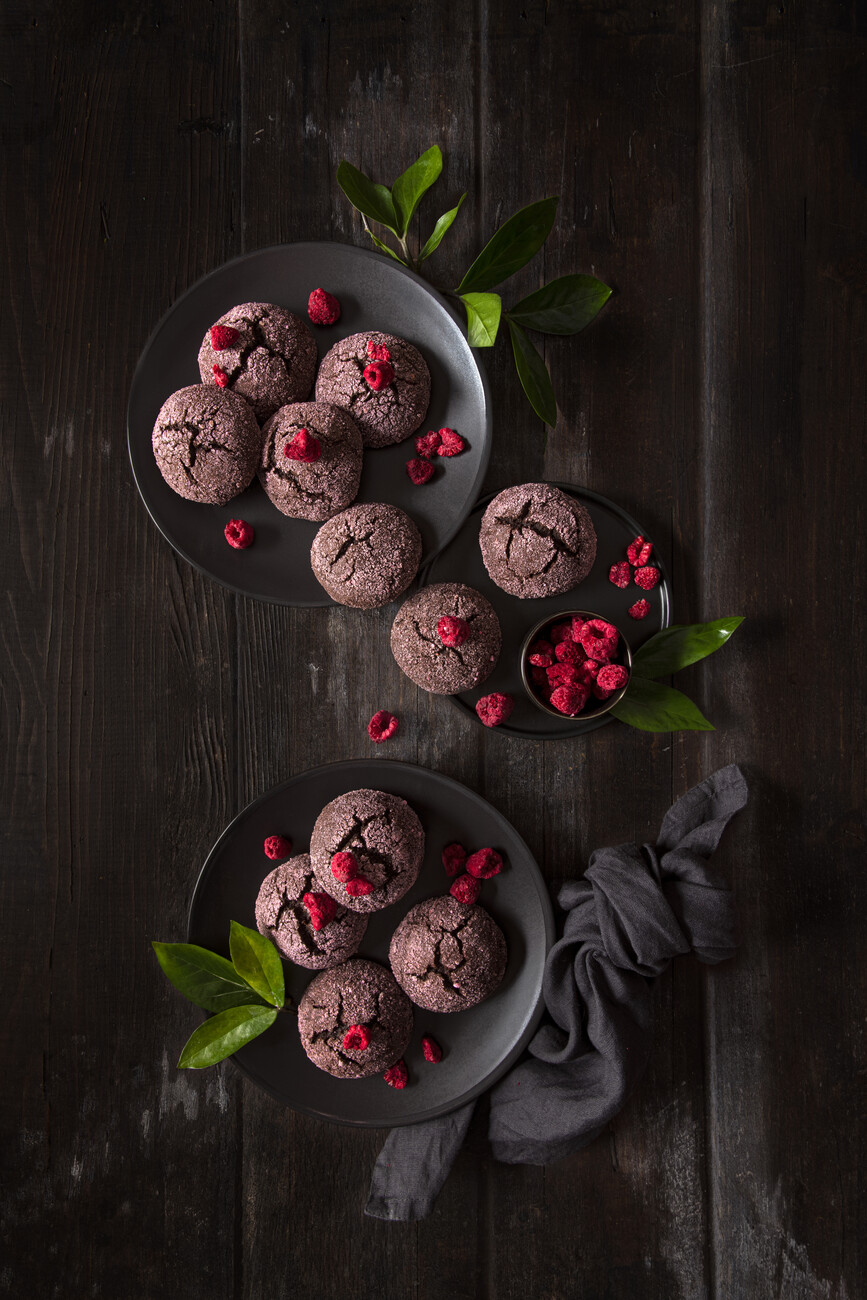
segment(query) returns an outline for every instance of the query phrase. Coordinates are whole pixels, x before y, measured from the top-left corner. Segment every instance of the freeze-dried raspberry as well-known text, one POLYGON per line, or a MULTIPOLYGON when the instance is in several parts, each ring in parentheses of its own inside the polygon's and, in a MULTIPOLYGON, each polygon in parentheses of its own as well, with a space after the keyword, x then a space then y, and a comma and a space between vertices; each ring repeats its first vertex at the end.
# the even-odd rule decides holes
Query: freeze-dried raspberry
POLYGON ((470 634, 470 624, 465 620, 450 616, 442 616, 437 623, 437 632, 444 645, 452 647, 458 647, 466 641, 470 634))
POLYGON ((588 657, 603 662, 609 661, 613 656, 616 650, 619 638, 617 630, 609 623, 601 619, 591 619, 586 622, 580 634, 580 642, 588 657))
POLYGON ((267 837, 264 842, 264 852, 267 857, 272 860, 279 860, 287 858, 292 854, 292 841, 283 835, 276 834, 267 837))
POLYGON ((596 678, 600 669, 600 664, 596 661, 592 659, 587 659, 578 666, 579 680, 586 685, 591 685, 596 678))
POLYGON ((547 686, 548 682, 547 672, 545 667, 537 666, 531 666, 529 673, 531 682, 538 686, 547 686))
POLYGON ((331 922, 336 914, 338 904, 330 895, 324 892, 310 892, 304 894, 302 900, 310 915, 311 928, 315 931, 320 931, 331 922))
POLYGON ((627 555, 629 563, 634 567, 646 565, 650 557, 652 550, 652 544, 645 541, 644 537, 639 534, 627 548, 627 555))
POLYGON ((449 892, 457 901, 470 906, 475 903, 479 896, 481 885, 479 880, 467 874, 458 877, 453 883, 449 892))
POLYGON ((488 727, 495 727, 505 722, 510 716, 514 707, 514 700, 510 695, 495 692, 480 698, 477 702, 475 708, 477 715, 484 725, 488 727))
POLYGON ((568 716, 575 716, 583 709, 589 696, 588 687, 578 684, 560 686, 552 692, 550 703, 560 712, 568 716))
POLYGON ((586 621, 578 616, 573 616, 571 622, 571 631, 572 639, 577 642, 580 642, 580 635, 586 621))
POLYGON ((618 588, 624 589, 629 585, 631 578, 631 569, 630 565, 626 560, 612 565, 609 571, 609 581, 618 588))
POLYGON ((312 291, 308 300, 308 315, 311 322, 317 325, 332 325, 339 320, 341 312, 340 303, 336 297, 320 287, 312 291))
POLYGON ((377 345, 371 338, 367 345, 367 354, 370 359, 374 361, 385 361, 387 362, 391 360, 391 354, 389 349, 384 345, 377 345))
POLYGON ((345 889, 347 894, 351 897, 361 897, 369 895, 373 892, 374 887, 371 881, 361 876, 356 876, 345 883, 345 889))
POLYGON ((434 471, 434 467, 430 460, 418 457, 410 460, 406 463, 406 472, 411 481, 415 485, 422 485, 426 483, 433 477, 434 471))
POLYGON ((227 541, 234 549, 245 549, 252 545, 254 538, 254 530, 248 522, 240 519, 233 519, 225 526, 224 534, 227 541))
POLYGON ((322 451, 320 441, 311 435, 306 427, 302 427, 288 443, 284 444, 284 454, 285 458, 305 463, 314 463, 321 458, 322 451))
POLYGON ((451 877, 455 876, 462 872, 468 856, 467 850, 459 843, 455 842, 442 849, 442 862, 447 875, 451 877))
POLYGON ((503 867, 503 860, 501 855, 490 847, 486 847, 472 854, 467 860, 466 869, 469 875, 478 879, 488 879, 500 873, 503 867))
POLYGON ((585 656, 582 647, 571 640, 564 640, 557 644, 555 648, 555 656, 558 662, 565 663, 578 663, 582 662, 585 656))
POLYGON ((398 729, 399 722, 396 716, 385 710, 379 710, 373 715, 368 724, 368 734, 373 743, 381 743, 392 737, 398 729))
POLYGON ((431 459, 436 453, 441 441, 440 434, 438 431, 432 431, 417 436, 415 440, 415 444, 418 455, 426 459, 431 459))
POLYGON ((212 372, 217 385, 222 388, 226 388, 230 381, 228 373, 224 370, 215 362, 212 367, 212 372))
POLYGON ((347 882, 358 875, 358 861, 351 852, 339 851, 333 855, 331 863, 331 871, 335 879, 343 883, 347 882))
POLYGON ((343 1039, 343 1049, 351 1051, 366 1051, 370 1044, 371 1036, 369 1027, 365 1024, 351 1025, 343 1039))
POLYGON ((615 693, 613 690, 601 688, 597 683, 593 683, 592 692, 593 696, 598 700, 603 702, 609 699, 615 693))
POLYGON ((660 571, 655 567, 650 566, 646 567, 637 568, 634 575, 634 580, 637 585, 644 590, 648 591, 653 589, 658 583, 660 579, 660 571))
POLYGON ((564 641, 573 639, 572 625, 571 620, 566 620, 558 623, 553 626, 549 634, 549 639, 555 646, 564 641))
POLYGON ((569 664, 557 663, 546 670, 548 682, 553 687, 570 684, 579 683, 582 678, 581 668, 576 664, 569 664))
POLYGON ((393 382, 395 375, 393 367, 388 360, 377 360, 369 363, 363 370, 363 376, 367 384, 373 391, 378 392, 389 386, 393 382))
POLYGON ((448 458, 456 456, 465 450, 466 444, 464 439, 454 430, 446 427, 439 430, 441 443, 437 449, 437 455, 448 458))
POLYGON ((624 665, 610 664, 600 669, 595 682, 600 690, 612 691, 620 690, 628 682, 629 674, 624 665))
POLYGON ((645 599, 641 599, 628 609, 628 613, 630 617, 636 620, 641 620, 647 617, 650 611, 650 603, 645 599))
POLYGON ((393 1088, 400 1090, 406 1087, 408 1082, 408 1070, 402 1058, 394 1065, 384 1072, 383 1078, 387 1084, 393 1088))
POLYGON ((528 653, 528 662, 532 665, 543 668, 550 666, 554 661, 554 647, 550 642, 543 640, 535 641, 529 648, 528 653))
POLYGON ((232 326, 222 325, 217 325, 210 328, 210 340, 213 351, 217 352, 228 349, 237 341, 240 336, 240 331, 232 326))
POLYGON ((442 1049, 435 1039, 429 1035, 424 1035, 421 1040, 424 1057, 427 1062, 432 1063, 440 1063, 443 1054, 442 1049))

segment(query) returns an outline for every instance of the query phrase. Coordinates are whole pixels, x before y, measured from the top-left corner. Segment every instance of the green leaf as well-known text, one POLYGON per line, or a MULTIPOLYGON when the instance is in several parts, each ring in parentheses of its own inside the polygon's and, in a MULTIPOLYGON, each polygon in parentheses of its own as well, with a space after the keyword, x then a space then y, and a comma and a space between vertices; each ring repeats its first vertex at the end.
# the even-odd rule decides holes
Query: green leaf
POLYGON ((339 186, 354 207, 368 218, 386 226, 397 235, 399 223, 390 191, 386 186, 373 182, 346 160, 342 160, 338 166, 336 175, 339 186))
POLYGON ((213 952, 192 944, 153 942, 152 946, 163 971, 174 986, 197 1006, 212 1012, 219 1012, 243 1005, 261 1005, 262 1000, 256 992, 226 959, 213 952))
POLYGON ((530 261, 543 245, 552 227, 558 202, 557 196, 527 206, 507 220, 494 235, 465 274, 458 288, 457 293, 486 291, 495 287, 530 261))
POLYGON ((211 1017, 191 1035, 184 1047, 178 1062, 178 1068, 204 1068, 214 1064, 233 1054, 245 1044, 259 1035, 272 1025, 279 1013, 276 1009, 256 1006, 240 1006, 211 1017))
POLYGON ((521 328, 509 318, 508 322, 517 372, 525 392, 536 414, 548 425, 553 426, 556 422, 557 411, 556 402, 549 374, 543 358, 521 328))
POLYGON ((402 265, 407 265, 400 256, 383 241, 374 234, 369 227, 365 228, 375 246, 382 252, 387 254, 402 265))
POLYGON ((704 624, 676 625, 663 630, 651 637, 633 656, 633 667, 641 677, 653 679, 673 673, 706 657, 722 647, 743 621, 742 617, 733 616, 704 624))
POLYGON ((461 295, 466 309, 468 329, 468 341, 471 347, 491 347, 495 343, 501 317, 502 301, 499 295, 487 293, 461 295))
POLYGON ((610 710, 613 716, 635 728, 651 732, 696 731, 711 731, 715 728, 701 713, 697 706, 684 694, 674 689, 644 678, 633 672, 625 696, 610 710))
POLYGON ((569 275, 553 280, 509 309, 509 316, 524 327, 551 334, 564 335, 574 334, 585 328, 595 317, 611 295, 612 290, 597 278, 585 275, 569 275))
POLYGON ((461 197, 457 205, 448 212, 439 217, 433 231, 419 254, 418 260, 419 264, 428 258, 438 247, 447 231, 453 223, 466 197, 466 191, 461 197))
POLYGON ((429 190, 441 174, 442 168, 442 155, 439 147, 434 145, 419 157, 393 184, 391 190, 394 206, 401 224, 399 234, 403 236, 407 231, 411 220, 423 195, 429 190))
POLYGON ((230 924, 230 950, 233 964, 238 973, 270 1004, 277 1007, 283 1007, 285 998, 285 988, 282 962, 273 944, 257 931, 247 928, 233 920, 230 924))

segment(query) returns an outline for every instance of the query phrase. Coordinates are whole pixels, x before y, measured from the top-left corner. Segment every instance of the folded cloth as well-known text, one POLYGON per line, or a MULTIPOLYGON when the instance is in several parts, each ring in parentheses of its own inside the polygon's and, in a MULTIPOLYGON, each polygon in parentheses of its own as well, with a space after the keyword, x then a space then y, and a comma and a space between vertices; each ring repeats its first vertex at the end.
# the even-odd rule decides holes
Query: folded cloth
MULTIPOLYGON (((665 816, 656 845, 627 845, 594 851, 584 879, 565 883, 557 900, 566 913, 562 937, 548 954, 543 983, 544 1000, 553 1023, 544 1023, 528 1046, 531 1059, 522 1061, 491 1091, 489 1135, 495 1159, 509 1163, 546 1164, 565 1157, 591 1142, 619 1111, 642 1075, 651 1049, 651 980, 665 970, 673 957, 693 950, 701 962, 716 963, 732 956, 737 944, 733 899, 727 883, 706 865, 730 819, 747 803, 747 786, 739 767, 733 764, 716 772, 677 801, 665 816)), ((366 1215, 409 1221, 427 1216, 462 1143, 474 1109, 472 1103, 447 1116, 392 1131, 376 1163, 366 1215)))

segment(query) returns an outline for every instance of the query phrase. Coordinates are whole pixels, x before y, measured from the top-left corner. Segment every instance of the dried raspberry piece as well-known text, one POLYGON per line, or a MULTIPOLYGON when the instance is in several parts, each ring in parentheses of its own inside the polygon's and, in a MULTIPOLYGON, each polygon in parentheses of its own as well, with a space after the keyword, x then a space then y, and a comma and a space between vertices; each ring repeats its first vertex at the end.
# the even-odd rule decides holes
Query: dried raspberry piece
POLYGON ((448 876, 453 877, 460 873, 463 869, 468 856, 466 848, 457 841, 443 848, 442 855, 442 862, 448 876))
POLYGON ((531 666, 529 673, 531 682, 539 686, 547 686, 548 682, 548 678, 546 668, 541 666, 531 666))
POLYGON ((245 549, 252 545, 254 538, 254 531, 252 526, 246 521, 239 519, 233 519, 228 522, 224 530, 225 539, 234 549, 245 549))
POLYGON ((324 892, 310 892, 304 894, 302 900, 310 915, 311 928, 315 931, 320 931, 331 922, 336 914, 338 904, 330 895, 324 892))
POLYGON ((443 1055, 442 1049, 435 1039, 429 1035, 424 1035, 421 1040, 424 1057, 427 1062, 432 1063, 439 1063, 443 1055))
POLYGON ((554 661, 554 647, 550 642, 543 640, 535 641, 529 648, 528 653, 528 662, 532 665, 542 668, 550 666, 554 661))
POLYGON ((514 700, 510 695, 495 692, 478 699, 475 708, 477 715, 484 725, 488 727, 495 727, 505 722, 510 716, 514 707, 514 700))
POLYGON ((604 701, 608 700, 615 692, 612 690, 601 688, 598 683, 594 683, 592 689, 592 694, 597 700, 604 701))
POLYGON ((221 368, 217 363, 213 363, 212 371, 217 385, 222 388, 226 388, 229 384, 230 380, 228 373, 221 368))
POLYGON ((222 325, 217 325, 210 328, 210 340, 213 351, 218 352, 229 348, 240 338, 240 331, 232 326, 222 325))
POLYGON ((343 1039, 343 1049, 351 1051, 366 1051, 370 1044, 371 1034, 369 1027, 365 1024, 351 1025, 343 1039))
POLYGON ((645 599, 641 599, 628 609, 628 613, 630 617, 636 620, 640 620, 646 618, 650 611, 650 603, 645 599))
POLYGON ((406 464, 406 471, 411 481, 415 485, 422 485, 426 483, 433 477, 434 471, 434 466, 430 461, 419 457, 409 460, 406 464))
POLYGON ((276 834, 267 837, 264 842, 264 852, 267 857, 272 860, 278 860, 288 858, 292 852, 292 841, 283 835, 276 834))
POLYGON ((357 860, 351 852, 340 851, 333 855, 331 863, 332 874, 336 880, 345 883, 357 876, 359 868, 357 860))
POLYGON ((572 625, 571 620, 566 620, 558 623, 553 626, 549 634, 549 639, 555 646, 565 641, 573 639, 572 625))
POLYGON ((592 659, 586 659, 582 664, 578 665, 579 679, 584 685, 591 685, 596 678, 600 668, 600 664, 596 661, 592 659))
POLYGON ((634 575, 634 580, 637 585, 644 590, 648 591, 653 589, 658 583, 660 579, 660 571, 655 567, 650 566, 646 567, 637 568, 634 575))
POLYGON ((408 1082, 408 1073, 405 1063, 402 1058, 394 1065, 384 1072, 383 1078, 387 1084, 393 1088, 400 1090, 406 1087, 408 1082))
POLYGON ((627 555, 629 563, 634 567, 646 565, 650 557, 652 550, 652 544, 645 541, 644 537, 639 534, 627 548, 627 555))
POLYGON ((381 743, 391 738, 398 731, 399 721, 396 716, 385 710, 379 710, 373 715, 368 724, 368 734, 373 743, 381 743))
POLYGON ((377 345, 371 338, 367 345, 367 354, 370 359, 376 361, 391 361, 391 354, 388 348, 384 345, 377 345))
POLYGON ((601 619, 591 619, 586 622, 580 634, 580 642, 588 657, 601 662, 607 662, 612 658, 616 650, 619 638, 618 630, 609 623, 601 619))
POLYGON ((374 887, 371 881, 362 876, 356 876, 345 883, 345 889, 347 894, 351 897, 362 897, 367 896, 373 892, 374 887))
POLYGON ((439 430, 440 442, 437 452, 438 456, 450 458, 459 455, 465 450, 466 444, 465 440, 454 430, 446 427, 439 430))
POLYGON ((610 664, 600 669, 596 681, 598 689, 612 692, 621 689, 628 682, 629 674, 624 665, 610 664))
POLYGON ((452 647, 458 647, 466 641, 470 634, 470 624, 465 620, 450 616, 442 616, 437 623, 437 632, 444 645, 452 647))
POLYGON ((557 663, 546 670, 549 684, 553 687, 570 684, 578 684, 582 679, 582 671, 578 665, 557 663))
POLYGON ((503 867, 503 860, 501 855, 490 847, 486 847, 472 854, 467 861, 466 868, 469 875, 478 879, 488 879, 500 873, 503 867))
POLYGON ((577 616, 573 616, 571 622, 572 625, 571 630, 572 639, 576 642, 580 642, 580 636, 585 624, 585 620, 577 616))
POLYGON ((306 427, 301 427, 291 440, 285 444, 283 449, 285 458, 305 463, 314 463, 321 458, 322 450, 320 441, 311 435, 306 427))
POLYGON ((338 299, 332 294, 319 287, 312 291, 308 300, 308 316, 312 323, 319 325, 332 325, 338 321, 342 312, 338 299))
POLYGON ((555 648, 555 656, 558 662, 576 664, 582 662, 585 656, 583 650, 580 646, 570 639, 561 641, 555 648))
POLYGON ((453 883, 449 892, 458 901, 467 905, 472 905, 477 901, 481 889, 481 885, 479 880, 467 874, 458 877, 453 883))
POLYGON ((550 703, 560 712, 568 716, 575 716, 583 709, 589 697, 588 687, 578 684, 560 686, 552 692, 550 703))
POLYGON ((431 431, 425 434, 416 436, 415 445, 419 456, 430 460, 436 453, 441 440, 439 431, 431 431))
POLYGON ((373 391, 378 392, 391 385, 395 376, 394 369, 388 360, 378 360, 369 363, 363 370, 363 376, 368 385, 373 391))
POLYGON ((609 571, 609 581, 618 588, 624 589, 629 585, 631 578, 631 567, 627 561, 623 561, 612 565, 609 571))

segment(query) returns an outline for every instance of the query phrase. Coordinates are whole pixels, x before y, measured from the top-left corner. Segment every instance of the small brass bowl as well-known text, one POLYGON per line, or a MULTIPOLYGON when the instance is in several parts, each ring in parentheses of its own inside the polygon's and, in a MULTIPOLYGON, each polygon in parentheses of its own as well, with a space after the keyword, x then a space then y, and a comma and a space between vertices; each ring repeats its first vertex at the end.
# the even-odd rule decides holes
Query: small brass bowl
POLYGON ((561 713, 541 699, 535 690, 530 678, 528 655, 529 647, 538 639, 547 639, 543 633, 557 624, 573 617, 579 617, 586 621, 598 619, 617 628, 619 636, 618 652, 611 662, 622 664, 632 676, 632 658, 629 645, 620 628, 610 619, 598 614, 584 610, 562 610, 534 625, 523 641, 520 652, 520 669, 522 681, 527 695, 537 708, 552 717, 571 722, 596 719, 610 711, 623 697, 628 689, 629 681, 604 701, 596 701, 593 707, 588 704, 579 714, 572 716, 561 713))

